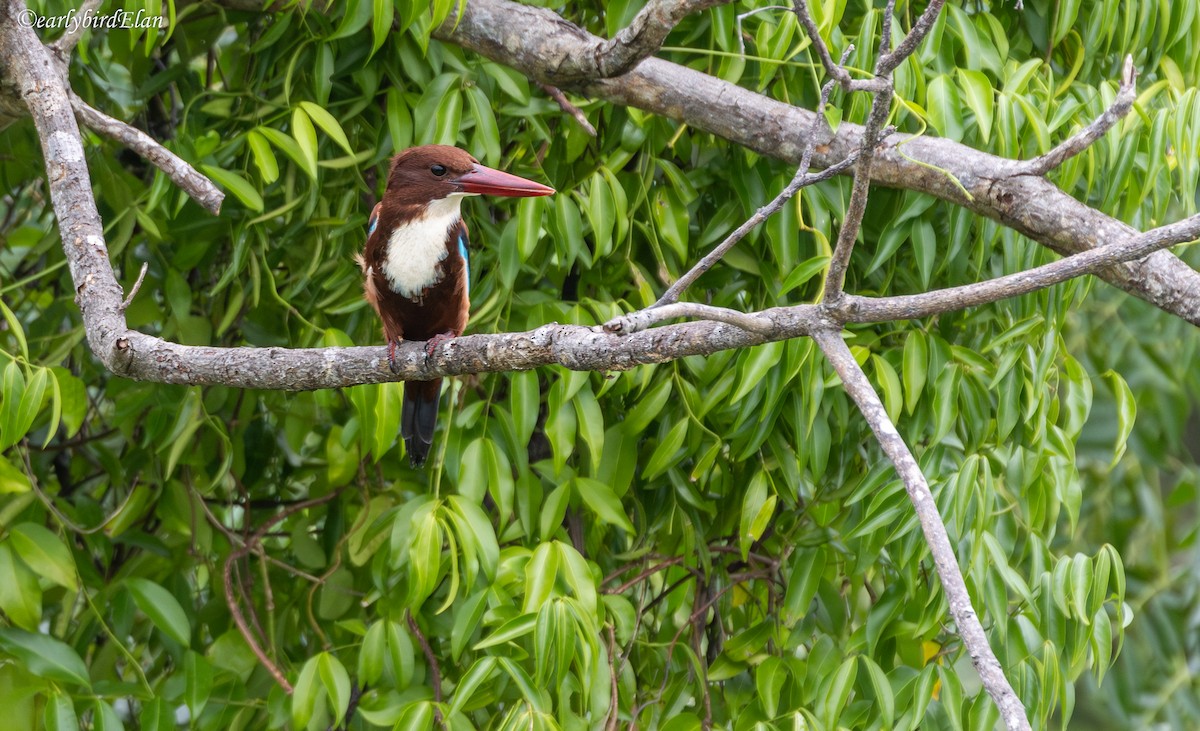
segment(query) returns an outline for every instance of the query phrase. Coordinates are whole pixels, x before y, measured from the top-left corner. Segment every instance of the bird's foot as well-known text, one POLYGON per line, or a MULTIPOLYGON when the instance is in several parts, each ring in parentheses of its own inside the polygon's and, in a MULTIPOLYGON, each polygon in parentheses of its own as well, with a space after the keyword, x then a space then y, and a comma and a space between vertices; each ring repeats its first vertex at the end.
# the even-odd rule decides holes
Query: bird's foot
POLYGON ((399 374, 399 368, 396 359, 396 350, 399 340, 393 340, 388 342, 388 362, 390 370, 394 374, 399 374))
POLYGON ((427 358, 433 357, 435 350, 444 343, 455 338, 455 334, 451 332, 445 332, 436 335, 427 341, 425 346, 425 350, 427 358))

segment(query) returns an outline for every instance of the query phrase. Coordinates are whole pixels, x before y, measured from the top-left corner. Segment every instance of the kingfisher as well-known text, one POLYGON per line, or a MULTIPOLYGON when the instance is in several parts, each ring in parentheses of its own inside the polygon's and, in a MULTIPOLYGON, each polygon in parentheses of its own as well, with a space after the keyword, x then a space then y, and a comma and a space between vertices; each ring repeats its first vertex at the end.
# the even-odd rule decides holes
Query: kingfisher
MULTIPOLYGON (((516 197, 546 196, 555 193, 553 188, 482 165, 468 153, 453 146, 429 145, 405 149, 392 159, 384 196, 370 214, 365 250, 356 258, 364 276, 364 295, 381 319, 391 371, 397 372, 395 349, 401 340, 424 341, 427 358, 442 343, 463 333, 469 317, 469 232, 460 212, 463 197, 481 195, 516 197)), ((427 458, 435 430, 441 386, 441 378, 429 381, 410 381, 405 384, 400 431, 413 466, 420 467, 427 458)))

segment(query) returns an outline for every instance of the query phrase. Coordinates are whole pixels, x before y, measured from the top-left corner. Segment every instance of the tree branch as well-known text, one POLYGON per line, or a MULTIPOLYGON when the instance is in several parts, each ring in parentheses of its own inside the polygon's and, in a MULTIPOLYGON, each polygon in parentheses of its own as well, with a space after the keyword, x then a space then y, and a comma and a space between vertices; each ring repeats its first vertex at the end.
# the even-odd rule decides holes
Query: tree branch
POLYGON ((1024 706, 1010 685, 994 653, 972 604, 960 567, 935 500, 915 459, 888 416, 877 394, 837 331, 814 332, 814 338, 841 379, 847 392, 855 402, 887 456, 895 466, 917 515, 948 601, 949 610, 961 638, 986 690, 998 707, 1008 730, 1028 730, 1030 726, 1024 706))
POLYGON ((1136 91, 1135 86, 1136 75, 1132 56, 1126 56, 1123 67, 1121 83, 1117 96, 1111 106, 1089 125, 1045 154, 1023 163, 1023 173, 1033 175, 1043 175, 1063 164, 1066 160, 1080 153, 1099 139, 1132 109, 1136 91))
POLYGON ((566 63, 559 68, 561 73, 585 79, 608 78, 623 75, 639 63, 657 52, 667 36, 680 21, 689 14, 729 2, 731 0, 649 0, 629 24, 609 40, 597 40, 588 48, 581 48, 569 55, 566 63))
POLYGON ((69 25, 63 35, 49 45, 50 49, 65 63, 86 30, 84 20, 94 14, 104 0, 84 0, 78 9, 75 17, 79 22, 69 25))
MULTIPOLYGON (((433 35, 523 72, 530 77, 615 103, 638 108, 676 120, 744 146, 763 155, 799 164, 811 135, 814 112, 782 103, 692 69, 649 57, 619 79, 589 81, 563 77, 557 72, 563 57, 592 46, 598 39, 575 27, 551 11, 504 0, 471 0, 461 17, 451 16, 433 35)), ((902 150, 879 150, 871 168, 872 183, 927 193, 999 222, 1065 256, 1138 234, 1134 229, 1078 201, 1043 178, 1021 174, 1021 163, 991 155, 949 140, 930 137, 907 139, 902 150)), ((1109 269, 1100 274, 1106 281, 1196 325, 1200 325, 1200 274, 1166 251, 1109 269)), ((813 165, 822 169, 847 158, 861 143, 863 127, 843 121, 835 134, 823 127, 816 142, 813 165)))
POLYGON ((1118 263, 1138 259, 1161 249, 1200 238, 1200 213, 1184 220, 1071 256, 1022 272, 1005 275, 981 282, 914 295, 902 295, 879 298, 849 295, 837 306, 844 321, 864 323, 913 319, 989 303, 1037 291, 1082 275, 1096 273, 1118 263))
POLYGON ((718 245, 668 288, 652 307, 661 307, 678 301, 683 291, 714 265, 754 228, 782 208, 800 189, 833 177, 853 165, 858 158, 858 152, 852 152, 850 156, 819 173, 811 174, 807 173, 807 165, 803 160, 792 180, 774 199, 759 209, 748 219, 732 232, 718 245))
POLYGON ((180 188, 199 204, 214 215, 219 213, 224 194, 209 179, 198 172, 192 166, 145 133, 125 123, 108 116, 92 107, 71 92, 70 97, 72 106, 79 121, 91 129, 124 145, 160 169, 180 188))

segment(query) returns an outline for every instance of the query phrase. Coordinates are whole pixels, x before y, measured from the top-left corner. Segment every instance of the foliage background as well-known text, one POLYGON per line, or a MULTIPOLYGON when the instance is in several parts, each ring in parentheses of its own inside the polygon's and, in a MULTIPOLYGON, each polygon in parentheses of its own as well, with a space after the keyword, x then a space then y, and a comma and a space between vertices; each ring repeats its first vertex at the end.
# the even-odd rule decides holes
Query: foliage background
MULTIPOLYGON (((621 722, 647 727, 791 725, 798 715, 813 728, 991 728, 997 719, 961 653, 904 490, 813 345, 804 339, 607 375, 553 370, 458 379, 444 403, 436 469, 411 471, 396 440, 400 384, 303 394, 137 384, 105 373, 87 351, 28 120, 3 130, 0 373, 0 695, 17 728, 326 727, 347 709, 352 681, 367 685, 352 727, 429 726, 434 714, 431 666, 407 620, 410 612, 438 662, 449 724, 457 728, 603 726, 616 690, 621 722), (221 577, 232 552, 280 509, 334 493, 329 501, 291 514, 232 563, 237 596, 262 644, 298 688, 289 701, 236 632, 221 577)), ((473 235, 472 331, 524 330, 551 321, 591 324, 654 301, 656 293, 790 180, 791 169, 665 119, 578 99, 599 134, 593 139, 520 74, 428 37, 454 4, 352 0, 328 12, 238 12, 207 3, 172 6, 166 32, 120 30, 84 36, 69 81, 86 102, 145 129, 230 191, 222 215, 212 218, 134 155, 92 136, 88 159, 114 265, 128 287, 145 261, 147 280, 128 312, 129 325, 189 344, 302 346, 380 342, 353 261, 392 152, 417 143, 460 144, 485 163, 553 184, 554 198, 467 203, 473 235)), ((1109 288, 1082 281, 966 313, 855 329, 849 338, 934 487, 992 643, 1038 727, 1183 728, 1200 724, 1197 538, 1197 332, 1109 288)), ((1197 3, 1028 1, 1023 11, 991 3, 948 4, 924 47, 898 71, 894 122, 903 133, 941 134, 1009 158, 1035 156, 1098 114, 1113 97, 1120 58, 1131 52, 1141 73, 1136 111, 1100 142, 1054 174, 1062 188, 1140 229, 1196 212, 1200 115, 1197 3)), ((847 288, 867 295, 923 291, 1031 267, 1053 256, 1003 227, 916 193, 876 189, 847 288)), ((705 276, 694 297, 743 310, 813 300, 850 188, 846 179, 808 189, 705 276)), ((801 106, 815 107, 821 77, 794 17, 758 2, 719 7, 684 20, 659 55, 801 106)), ((870 69, 881 6, 829 0, 812 7, 836 53, 853 41, 852 66, 870 69)), ((639 2, 554 5, 569 20, 605 37, 629 23, 639 2)), ((831 122, 864 118, 868 99, 835 95, 831 122)), ((40 16, 64 14, 70 3, 33 2, 40 16)), ((898 3, 902 27, 921 9, 898 3)))

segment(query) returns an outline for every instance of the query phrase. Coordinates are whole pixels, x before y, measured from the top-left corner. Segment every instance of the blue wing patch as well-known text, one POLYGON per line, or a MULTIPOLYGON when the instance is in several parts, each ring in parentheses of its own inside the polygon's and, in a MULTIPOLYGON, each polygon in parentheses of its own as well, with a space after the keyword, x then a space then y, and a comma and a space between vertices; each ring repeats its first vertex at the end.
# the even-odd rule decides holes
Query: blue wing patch
POLYGON ((466 287, 466 291, 469 299, 470 289, 470 278, 469 257, 467 243, 467 237, 465 229, 460 229, 458 239, 459 252, 463 260, 464 272, 466 287))
POLYGON ((373 234, 377 226, 381 204, 377 204, 374 208, 369 218, 368 227, 368 236, 373 234))

